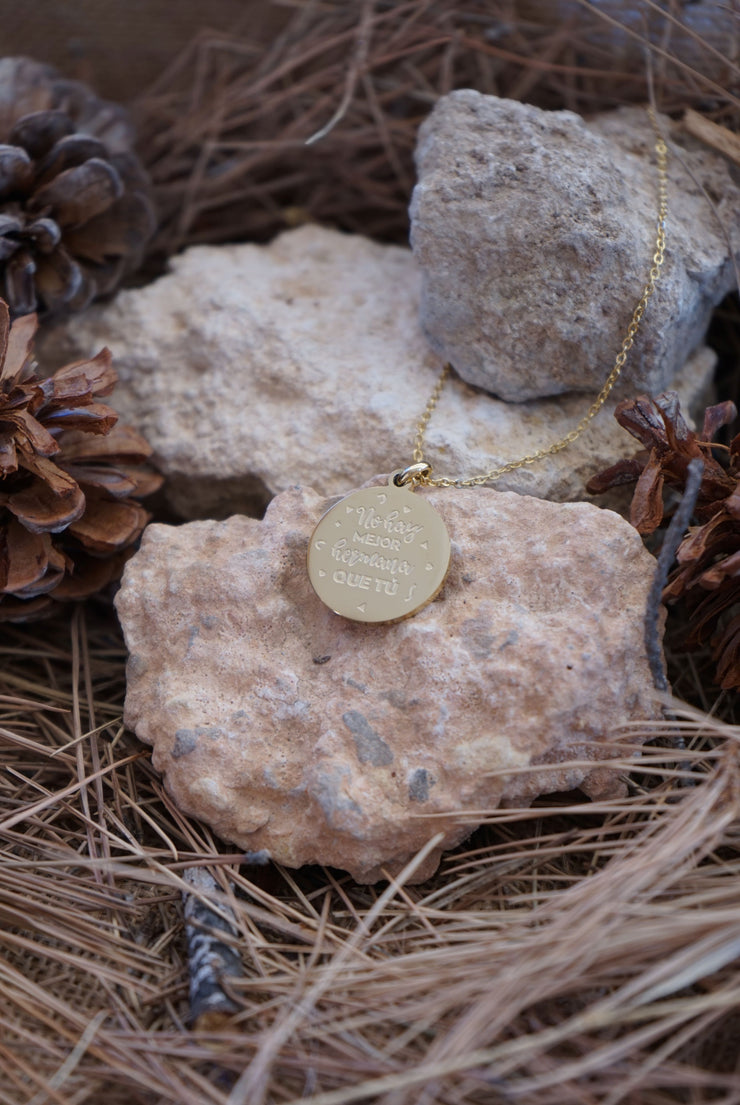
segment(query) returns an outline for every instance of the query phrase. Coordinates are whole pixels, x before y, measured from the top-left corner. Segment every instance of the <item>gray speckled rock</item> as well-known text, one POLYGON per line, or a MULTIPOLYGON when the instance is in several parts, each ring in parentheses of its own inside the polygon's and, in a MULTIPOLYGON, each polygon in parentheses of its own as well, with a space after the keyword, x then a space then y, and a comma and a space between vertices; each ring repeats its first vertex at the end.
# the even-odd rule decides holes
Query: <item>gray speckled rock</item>
POLYGON ((565 24, 577 29, 578 38, 592 58, 596 56, 594 47, 600 47, 612 73, 643 73, 645 65, 645 40, 649 41, 656 47, 667 50, 679 63, 708 77, 721 87, 730 88, 735 79, 738 29, 737 10, 725 0, 693 0, 681 4, 679 20, 674 17, 679 12, 657 5, 650 5, 641 0, 601 0, 586 10, 581 0, 517 0, 516 15, 532 33, 545 38, 548 32, 561 32, 565 24))
MULTIPOLYGON (((420 129, 417 148, 418 181, 411 206, 413 248, 423 272, 422 326, 433 347, 467 380, 507 400, 519 401, 577 389, 598 391, 614 359, 646 280, 655 248, 657 185, 653 132, 645 111, 632 108, 599 116, 588 122, 571 112, 546 112, 528 105, 461 89, 442 98, 420 129)), ((723 226, 740 249, 740 191, 725 160, 678 131, 671 135, 678 151, 669 160, 668 256, 623 376, 632 390, 658 392, 667 387, 689 352, 701 344, 712 307, 735 286, 735 275, 723 226), (714 212, 702 186, 717 206, 714 212)))
MULTIPOLYGON (((409 463, 415 425, 439 374, 440 364, 422 336, 418 320, 420 277, 410 251, 311 226, 283 234, 267 247, 248 245, 195 248, 173 260, 173 272, 147 287, 119 293, 113 302, 76 317, 46 339, 46 359, 50 365, 110 345, 121 380, 111 400, 124 418, 144 433, 166 478, 171 506, 186 518, 254 512, 255 501, 302 481, 325 495, 344 493, 377 472, 409 463)), ((428 430, 428 456, 441 474, 471 474, 537 450, 565 435, 589 406, 585 396, 567 396, 512 407, 455 380, 448 385, 428 430)), ((499 487, 563 501, 583 497, 586 480, 635 448, 635 442, 613 421, 611 404, 579 441, 564 452, 505 477, 499 487)), ((711 373, 713 354, 704 349, 689 363, 676 383, 686 410, 711 373)))
MULTIPOLYGON (((424 491, 449 527, 453 551, 450 575, 439 597, 414 618, 396 625, 371 626, 345 621, 324 607, 310 588, 304 563, 310 531, 328 503, 311 491, 294 487, 273 499, 263 522, 241 516, 174 527, 153 525, 146 531, 141 549, 127 565, 117 604, 130 653, 125 713, 127 724, 154 749, 154 763, 181 809, 208 822, 219 835, 251 851, 264 849, 290 867, 315 862, 346 868, 359 880, 374 881, 399 868, 440 829, 448 848, 471 832, 454 812, 528 803, 541 792, 580 786, 589 794, 619 793, 618 777, 603 767, 563 766, 570 760, 598 760, 601 744, 625 721, 658 716, 643 644, 643 613, 654 564, 635 531, 617 515, 588 504, 558 504, 496 491, 424 491)), ((418 876, 429 876, 439 860, 439 848, 418 876)))

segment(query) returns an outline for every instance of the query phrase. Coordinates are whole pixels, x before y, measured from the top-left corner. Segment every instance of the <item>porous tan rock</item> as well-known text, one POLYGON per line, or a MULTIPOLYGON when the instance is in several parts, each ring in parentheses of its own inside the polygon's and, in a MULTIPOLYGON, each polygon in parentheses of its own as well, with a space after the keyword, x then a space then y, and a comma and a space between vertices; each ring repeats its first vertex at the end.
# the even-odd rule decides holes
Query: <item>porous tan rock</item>
MULTIPOLYGON (((421 333, 419 322, 420 276, 410 251, 312 226, 284 233, 268 246, 245 245, 194 248, 172 261, 172 272, 147 287, 121 292, 111 304, 93 309, 47 338, 46 358, 82 355, 109 345, 121 379, 112 400, 123 417, 144 432, 167 479, 167 494, 174 509, 185 518, 255 512, 270 495, 301 481, 326 495, 343 493, 376 472, 409 463, 415 426, 442 367, 421 333)), ((572 429, 590 404, 584 396, 567 396, 512 407, 454 379, 449 383, 427 432, 428 455, 438 471, 456 476, 478 472, 545 447, 572 429)), ((508 475, 498 486, 558 501, 583 497, 586 480, 635 448, 634 443, 612 418, 613 402, 579 441, 558 455, 508 475)), ((675 382, 686 410, 710 376, 714 355, 702 349, 675 382)), ((598 360, 605 377, 613 350, 606 348, 598 360)))
MULTIPOLYGON (((423 270, 422 326, 431 344, 467 380, 507 400, 520 401, 578 389, 597 392, 620 346, 646 281, 655 249, 658 183, 653 132, 646 110, 631 107, 585 120, 570 111, 553 112, 469 90, 457 90, 440 99, 419 130, 416 159, 419 179, 411 202, 411 244, 423 270)), ((731 249, 740 250, 740 190, 728 162, 664 120, 671 142, 666 261, 623 375, 629 389, 657 393, 667 388, 688 354, 702 343, 712 308, 736 285, 731 249)))
POLYGON ((262 521, 241 516, 174 527, 151 525, 127 570, 116 602, 130 652, 125 720, 153 749, 154 763, 181 809, 208 822, 220 836, 250 851, 264 850, 289 867, 318 862, 348 870, 360 881, 374 881, 399 868, 439 830, 446 836, 417 877, 431 874, 442 851, 472 831, 470 815, 461 823, 459 811, 482 811, 504 803, 527 805, 539 793, 580 786, 588 793, 618 793, 618 776, 602 766, 588 767, 620 724, 658 715, 643 643, 643 613, 654 564, 636 532, 617 515, 588 504, 556 504, 491 489, 424 491, 449 527, 453 551, 449 577, 439 597, 411 620, 372 627, 340 618, 323 606, 309 585, 305 563, 310 530, 330 502, 308 489, 293 488, 275 497, 262 521))

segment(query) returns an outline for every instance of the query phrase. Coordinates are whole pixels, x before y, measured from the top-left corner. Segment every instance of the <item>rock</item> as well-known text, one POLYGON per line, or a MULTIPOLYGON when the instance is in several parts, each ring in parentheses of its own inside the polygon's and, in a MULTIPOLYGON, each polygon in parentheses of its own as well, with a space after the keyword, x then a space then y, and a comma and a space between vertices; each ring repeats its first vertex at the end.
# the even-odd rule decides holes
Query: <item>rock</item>
POLYGON ((369 626, 332 615, 311 590, 305 567, 310 530, 330 503, 308 489, 292 488, 273 499, 262 522, 240 516, 179 526, 151 525, 127 570, 116 602, 130 652, 125 723, 154 748, 153 761, 182 810, 209 823, 221 837, 293 867, 317 862, 338 867, 369 883, 397 870, 440 829, 446 836, 418 877, 431 875, 442 851, 463 839, 474 826, 454 811, 482 811, 503 803, 526 806, 537 794, 576 787, 603 796, 621 792, 618 774, 597 763, 604 743, 625 722, 659 716, 643 645, 643 617, 654 561, 631 526, 614 513, 588 504, 556 504, 491 489, 421 491, 445 519, 452 541, 451 571, 439 597, 413 618, 393 625, 369 626))
MULTIPOLYGON (((420 278, 410 251, 312 226, 285 233, 267 247, 248 245, 194 248, 172 261, 173 271, 148 287, 121 292, 111 304, 91 309, 48 336, 42 353, 49 367, 107 344, 112 348, 121 380, 111 400, 124 418, 143 431, 168 482, 167 493, 172 507, 184 518, 259 512, 271 495, 301 481, 328 495, 345 493, 375 472, 409 464, 415 426, 437 379, 441 364, 422 337, 418 320, 420 278)), ((428 455, 439 472, 467 475, 538 449, 565 435, 586 411, 589 400, 574 395, 511 407, 455 380, 449 384, 428 429, 428 455)), ((578 443, 546 461, 514 472, 499 482, 502 488, 560 500, 582 497, 587 479, 636 447, 611 416, 612 404, 578 443)), ((705 349, 688 365, 679 386, 685 410, 707 382, 714 356, 705 349)), ((600 361, 605 376, 609 358, 600 361)))
POLYGON ((638 0, 601 0, 587 12, 581 0, 517 0, 516 15, 521 33, 542 42, 548 34, 562 32, 564 26, 577 27, 580 63, 585 65, 599 57, 600 66, 599 83, 602 93, 608 86, 607 72, 611 70, 613 82, 626 72, 645 76, 645 43, 649 42, 660 51, 666 51, 665 58, 675 59, 684 71, 691 70, 711 79, 715 87, 730 88, 734 78, 736 49, 727 47, 737 39, 737 12, 723 0, 695 0, 682 4, 679 19, 668 9, 638 0))
MULTIPOLYGON (((648 274, 655 247, 658 182, 652 129, 646 111, 630 107, 586 121, 568 111, 548 112, 520 103, 461 89, 441 98, 420 129, 417 148, 418 181, 411 204, 412 245, 423 272, 421 324, 432 346, 467 381, 513 402, 579 389, 597 392, 621 345, 648 274)), ((724 159, 674 128, 672 132, 666 262, 623 375, 629 391, 658 393, 668 386, 689 353, 701 344, 713 306, 735 287, 735 274, 725 233, 735 238, 740 227, 740 192, 724 159)))

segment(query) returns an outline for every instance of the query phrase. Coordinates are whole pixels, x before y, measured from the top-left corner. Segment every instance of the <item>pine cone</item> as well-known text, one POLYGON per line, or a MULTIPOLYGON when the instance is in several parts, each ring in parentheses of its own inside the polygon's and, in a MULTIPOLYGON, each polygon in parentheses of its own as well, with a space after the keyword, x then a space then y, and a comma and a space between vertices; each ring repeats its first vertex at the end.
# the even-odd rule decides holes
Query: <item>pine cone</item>
POLYGON ((663 501, 664 486, 683 492, 690 460, 701 458, 705 466, 694 512, 697 524, 684 538, 677 552, 678 567, 673 571, 662 597, 666 604, 682 603, 688 623, 684 644, 687 649, 699 648, 710 642, 717 667, 716 681, 724 690, 740 689, 740 433, 732 439, 729 449, 714 442, 718 430, 734 421, 738 411, 729 400, 706 409, 702 430, 698 433, 691 430, 683 417, 675 391, 652 398, 644 396, 618 404, 614 416, 645 448, 633 457, 618 462, 589 481, 586 488, 594 494, 619 485, 636 482, 630 519, 640 533, 651 534, 662 524, 670 510, 663 501), (714 448, 724 459, 722 463, 711 454, 714 448))
POLYGON ((8 306, 0 299, 0 620, 27 620, 49 611, 55 600, 80 599, 99 591, 118 576, 149 516, 133 496, 144 496, 159 488, 162 478, 140 466, 152 454, 149 446, 133 428, 117 425, 117 413, 97 400, 110 394, 117 379, 107 348, 92 359, 68 365, 44 380, 32 373, 31 348, 37 325, 36 315, 22 316, 10 327, 8 306))
POLYGON ((591 479, 586 485, 589 492, 599 493, 614 487, 637 482, 631 508, 630 521, 641 534, 651 534, 661 525, 664 515, 663 486, 683 490, 690 461, 700 457, 704 464, 704 472, 695 510, 696 516, 701 520, 712 517, 724 499, 736 489, 737 477, 712 458, 713 439, 718 430, 738 416, 734 404, 728 401, 707 408, 701 433, 692 432, 683 417, 677 393, 670 391, 652 398, 645 395, 618 403, 614 413, 615 418, 629 433, 643 444, 644 448, 633 457, 622 460, 591 479))
POLYGON ((54 69, 26 58, 0 58, 0 269, 6 298, 14 317, 36 311, 80 310, 96 297, 112 292, 124 276, 138 268, 145 246, 155 228, 149 181, 132 148, 134 133, 122 107, 99 100, 84 84, 62 78, 54 69))

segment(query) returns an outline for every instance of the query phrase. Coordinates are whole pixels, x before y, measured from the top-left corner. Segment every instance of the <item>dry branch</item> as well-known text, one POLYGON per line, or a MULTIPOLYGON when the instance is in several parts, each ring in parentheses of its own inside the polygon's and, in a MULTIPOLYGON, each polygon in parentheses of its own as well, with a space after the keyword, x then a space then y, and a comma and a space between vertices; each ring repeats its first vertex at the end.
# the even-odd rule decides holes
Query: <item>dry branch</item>
POLYGON ((661 635, 661 603, 669 572, 675 561, 677 552, 692 517, 701 486, 705 463, 700 458, 696 458, 688 463, 685 488, 682 497, 663 538, 648 599, 645 620, 645 646, 654 684, 657 690, 667 693, 669 688, 664 665, 661 635))
POLYGON ((684 114, 683 123, 687 132, 736 163, 740 165, 740 136, 726 127, 718 125, 689 107, 684 114))
POLYGON ((183 879, 191 889, 190 893, 183 892, 183 907, 188 954, 190 1010, 189 1021, 195 1028, 210 1031, 223 1028, 238 1010, 240 1005, 229 995, 229 983, 240 978, 243 972, 239 953, 236 947, 237 934, 231 909, 224 900, 217 882, 204 866, 192 866, 183 870, 183 879), (222 899, 215 906, 210 902, 217 897, 222 899))

